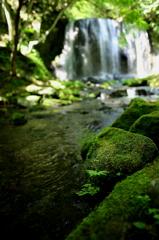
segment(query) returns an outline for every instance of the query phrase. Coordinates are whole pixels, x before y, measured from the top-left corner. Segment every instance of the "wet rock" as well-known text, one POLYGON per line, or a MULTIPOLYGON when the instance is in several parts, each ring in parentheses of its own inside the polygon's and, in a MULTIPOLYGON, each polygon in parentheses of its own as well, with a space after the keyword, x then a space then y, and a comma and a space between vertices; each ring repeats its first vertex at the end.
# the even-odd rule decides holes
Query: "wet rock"
POLYGON ((11 118, 11 124, 12 122, 15 126, 24 125, 27 121, 24 114, 20 113, 14 113, 11 118))
POLYGON ((58 107, 56 106, 71 104, 71 100, 66 100, 56 99, 50 98, 52 99, 48 98, 44 98, 46 99, 42 100, 42 104, 45 106, 50 107, 58 107))
MULTIPOLYGON (((158 150, 156 146, 152 140, 144 136, 137 134, 131 133, 127 131, 120 129, 109 127, 107 127, 98 134, 94 141, 91 145, 88 152, 85 163, 86 170, 104 171, 108 172, 105 178, 111 179, 115 179, 119 175, 128 175, 144 167, 146 163, 153 161, 158 154, 158 150)), ((87 145, 85 149, 82 150, 84 155, 89 146, 87 145)))
POLYGON ((130 103, 129 107, 125 110, 123 114, 117 118, 111 126, 116 128, 120 128, 125 130, 129 130, 130 128, 137 119, 143 115, 148 114, 154 111, 158 110, 158 107, 156 103, 148 103, 144 100, 140 98, 134 98, 130 103))
POLYGON ((22 106, 24 107, 28 107, 27 108, 32 106, 37 105, 37 104, 39 101, 41 97, 36 95, 28 95, 30 96, 22 97, 18 98, 17 103, 22 106))
POLYGON ((155 111, 148 114, 144 115, 137 119, 131 127, 129 131, 134 133, 138 133, 148 137, 152 139, 154 141, 158 148, 159 148, 159 137, 158 139, 159 131, 159 111, 155 111))
POLYGON ((155 179, 150 182, 147 186, 146 190, 146 194, 151 198, 151 200, 155 202, 158 207, 159 205, 159 178, 157 179, 155 179))

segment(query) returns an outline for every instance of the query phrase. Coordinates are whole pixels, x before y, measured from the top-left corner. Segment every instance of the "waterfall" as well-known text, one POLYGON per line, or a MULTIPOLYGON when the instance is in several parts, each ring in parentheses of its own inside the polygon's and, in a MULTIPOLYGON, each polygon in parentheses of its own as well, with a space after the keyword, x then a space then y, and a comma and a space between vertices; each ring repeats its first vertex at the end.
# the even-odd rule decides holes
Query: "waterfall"
POLYGON ((139 78, 148 76, 151 72, 151 58, 150 45, 147 32, 134 30, 133 33, 125 29, 123 24, 111 19, 104 19, 90 18, 75 21, 68 24, 66 28, 64 46, 62 54, 55 58, 54 63, 53 62, 56 77, 62 80, 75 80, 101 82, 116 78, 139 77, 139 78), (124 34, 127 44, 120 46, 120 36, 121 32, 124 34))

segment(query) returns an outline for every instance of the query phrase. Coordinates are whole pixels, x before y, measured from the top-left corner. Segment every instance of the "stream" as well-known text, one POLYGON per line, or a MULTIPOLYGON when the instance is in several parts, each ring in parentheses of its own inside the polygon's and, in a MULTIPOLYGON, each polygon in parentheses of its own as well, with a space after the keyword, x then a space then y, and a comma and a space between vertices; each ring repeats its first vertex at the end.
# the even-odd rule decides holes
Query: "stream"
POLYGON ((52 108, 46 110, 30 112, 25 109, 11 109, 4 114, 0 116, 0 183, 1 188, 0 197, 0 207, 1 235, 8 239, 13 238, 17 239, 56 240, 62 240, 68 235, 95 206, 99 204, 100 200, 96 197, 86 196, 79 197, 77 193, 85 182, 85 176, 82 170, 83 160, 80 154, 82 144, 90 138, 92 134, 96 134, 104 128, 110 125, 124 110, 124 106, 131 100, 127 98, 116 99, 97 100, 86 100, 79 103, 75 103, 71 105, 52 108), (15 126, 11 123, 10 118, 13 113, 18 111, 24 113, 27 119, 27 124, 20 126, 15 126))

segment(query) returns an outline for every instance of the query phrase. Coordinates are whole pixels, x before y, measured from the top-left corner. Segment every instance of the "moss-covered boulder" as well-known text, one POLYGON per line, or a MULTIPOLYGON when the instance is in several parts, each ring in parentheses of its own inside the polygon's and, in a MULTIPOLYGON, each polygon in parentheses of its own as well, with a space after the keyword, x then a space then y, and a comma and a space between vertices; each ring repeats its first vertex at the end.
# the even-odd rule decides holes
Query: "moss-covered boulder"
POLYGON ((159 159, 158 159, 143 169, 135 173, 116 185, 114 189, 110 194, 95 210, 90 213, 88 217, 84 218, 81 224, 73 231, 69 235, 66 239, 67 240, 112 240, 127 239, 131 240, 138 239, 151 239, 157 240, 159 235, 159 230, 157 221, 158 213, 156 217, 157 210, 148 195, 145 195, 146 188, 150 181, 154 179, 159 178, 159 159))
POLYGON ((145 114, 148 114, 159 109, 158 103, 148 103, 144 100, 140 98, 134 98, 130 103, 129 107, 125 110, 123 114, 116 119, 111 126, 113 127, 120 128, 125 130, 129 130, 130 128, 136 120, 140 117, 145 114))
MULTIPOLYGON (((98 172, 101 171, 107 171, 106 178, 110 179, 114 179, 117 175, 125 175, 130 174, 144 167, 146 163, 151 162, 156 157, 158 153, 158 149, 154 143, 151 139, 146 137, 139 134, 135 134, 118 128, 107 127, 98 134, 94 141, 89 149, 85 163, 86 170, 94 170, 98 172)), ((99 178, 99 176, 96 177, 99 178)))
POLYGON ((158 74, 154 74, 152 75, 151 75, 147 77, 139 79, 135 78, 129 79, 124 80, 122 83, 123 85, 127 85, 132 87, 133 86, 146 86, 157 87, 159 86, 159 82, 158 79, 159 75, 158 74))
POLYGON ((42 104, 47 107, 56 107, 62 105, 67 105, 72 103, 72 101, 70 100, 54 99, 55 98, 44 98, 46 99, 42 100, 42 104))
POLYGON ((27 95, 29 96, 20 97, 18 98, 17 103, 21 106, 28 108, 32 106, 37 105, 40 100, 41 97, 36 95, 27 95))
POLYGON ((14 113, 11 117, 11 121, 15 126, 24 125, 27 121, 27 119, 26 119, 24 114, 20 113, 14 113))
POLYGON ((152 139, 154 141, 158 148, 159 148, 159 111, 155 111, 148 114, 144 115, 137 119, 131 127, 129 131, 134 133, 138 133, 148 137, 152 139))

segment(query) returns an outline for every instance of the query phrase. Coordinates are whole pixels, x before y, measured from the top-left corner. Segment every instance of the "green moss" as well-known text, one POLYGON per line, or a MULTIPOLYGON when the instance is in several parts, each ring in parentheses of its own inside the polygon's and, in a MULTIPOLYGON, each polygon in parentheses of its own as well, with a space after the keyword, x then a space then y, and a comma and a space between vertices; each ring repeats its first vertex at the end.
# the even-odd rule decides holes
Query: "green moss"
POLYGON ((122 82, 123 85, 127 85, 132 87, 135 86, 147 85, 147 81, 144 79, 133 78, 131 79, 127 79, 122 82))
POLYGON ((42 101, 42 105, 46 106, 47 107, 53 107, 63 105, 67 105, 72 103, 72 101, 70 100, 54 99, 55 98, 46 98, 42 101))
POLYGON ((87 98, 97 98, 98 95, 99 97, 99 92, 93 92, 89 94, 88 94, 87 98))
POLYGON ((132 100, 129 106, 123 113, 123 114, 116 119, 111 126, 113 127, 120 128, 125 130, 129 130, 133 123, 140 117, 145 114, 148 114, 154 111, 158 110, 158 103, 148 103, 144 100, 140 98, 137 98, 132 100))
POLYGON ((146 86, 149 85, 147 86, 158 87, 159 85, 159 76, 158 74, 154 74, 150 76, 147 76, 149 77, 139 79, 135 78, 131 79, 127 79, 122 82, 123 85, 134 86, 142 86, 140 85, 144 86, 142 85, 146 86))
POLYGON ((113 81, 108 81, 101 84, 100 87, 106 89, 110 86, 114 84, 118 83, 118 81, 112 80, 113 81))
MULTIPOLYGON (((145 166, 146 162, 150 162, 158 155, 158 150, 156 146, 152 140, 146 137, 139 134, 135 134, 124 130, 110 127, 107 127, 99 133, 90 147, 87 156, 85 163, 85 168, 88 170, 102 171, 106 171, 110 172, 105 177, 110 180, 117 178, 117 174, 124 175, 129 175, 145 166)), ((98 180, 98 175, 97 178, 98 180)))
POLYGON ((28 57, 32 62, 32 67, 30 66, 31 71, 32 69, 32 77, 33 77, 38 80, 44 81, 49 79, 52 78, 51 74, 47 69, 44 64, 41 58, 40 57, 39 53, 35 50, 34 51, 34 52, 29 54, 28 57))
POLYGON ((46 106, 41 104, 37 104, 37 105, 32 106, 28 108, 30 110, 28 111, 33 111, 44 110, 48 107, 46 106))
POLYGON ((11 116, 11 120, 15 126, 17 126, 25 124, 27 121, 24 114, 20 113, 15 113, 11 116))
POLYGON ((159 149, 159 137, 158 139, 159 131, 159 111, 154 111, 149 114, 141 116, 139 119, 137 119, 131 127, 129 131, 134 133, 138 133, 148 137, 152 139, 158 147, 159 149))
POLYGON ((63 82, 63 85, 70 88, 80 89, 85 87, 85 84, 84 83, 77 80, 73 81, 75 80, 70 81, 72 80, 63 82))
POLYGON ((144 194, 148 183, 152 180, 159 177, 159 159, 155 159, 157 160, 143 169, 135 173, 116 185, 114 189, 110 194, 100 205, 96 210, 92 211, 82 222, 65 240, 106 240, 104 239, 110 240, 127 239, 131 240, 138 239, 158 239, 158 226, 155 222, 154 214, 150 214, 150 210, 155 206, 148 196, 144 194), (142 230, 134 226, 140 224, 135 224, 140 222, 145 224, 146 227, 142 230))
POLYGON ((65 100, 79 101, 83 100, 79 97, 76 97, 80 95, 79 90, 77 89, 67 88, 63 88, 65 89, 61 89, 57 92, 57 96, 58 95, 60 99, 65 100))

